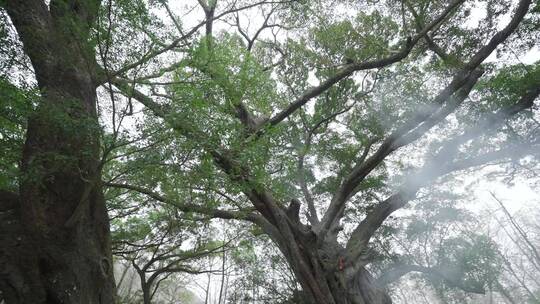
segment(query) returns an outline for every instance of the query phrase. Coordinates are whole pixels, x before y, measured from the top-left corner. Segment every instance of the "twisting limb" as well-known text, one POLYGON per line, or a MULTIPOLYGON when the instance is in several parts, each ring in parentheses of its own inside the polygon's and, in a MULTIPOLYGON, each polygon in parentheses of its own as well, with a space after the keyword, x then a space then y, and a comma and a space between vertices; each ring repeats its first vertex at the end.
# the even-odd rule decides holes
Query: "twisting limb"
POLYGON ((213 218, 232 219, 246 220, 253 219, 252 209, 240 211, 224 210, 209 208, 199 205, 191 203, 175 201, 168 198, 150 189, 144 188, 144 187, 120 183, 105 182, 104 185, 108 187, 131 190, 148 196, 155 200, 172 206, 184 212, 193 212, 209 216, 213 218))
MULTIPOLYGON (((382 144, 377 151, 362 164, 357 164, 350 174, 345 180, 333 197, 329 207, 324 215, 320 229, 320 235, 324 236, 331 227, 337 223, 344 210, 346 201, 353 195, 358 184, 390 154, 398 148, 413 142, 452 112, 466 97, 478 79, 481 75, 481 71, 474 71, 495 49, 498 45, 505 41, 516 28, 524 17, 532 0, 521 0, 508 25, 493 36, 491 40, 473 55, 469 61, 455 75, 450 84, 435 97, 432 103, 436 106, 431 112, 419 114, 391 134, 382 144), (446 108, 441 108, 448 100, 452 100, 446 108), (453 101, 452 96, 461 89, 453 101)), ((421 37, 425 35, 426 31, 421 37)))
POLYGON ((374 154, 366 159, 367 154, 362 155, 365 161, 357 163, 353 168, 334 195, 330 204, 323 218, 320 230, 320 235, 324 236, 331 227, 337 224, 343 213, 347 200, 356 193, 357 187, 364 178, 383 161, 387 156, 400 147, 409 144, 418 138, 447 116, 462 102, 466 99, 470 91, 482 73, 478 72, 468 78, 459 91, 452 99, 452 94, 460 88, 449 88, 452 84, 441 92, 435 99, 442 103, 448 99, 451 99, 447 106, 437 113, 430 117, 421 116, 413 119, 406 123, 411 127, 407 128, 403 127, 399 128, 384 141, 374 154), (412 126, 418 126, 417 129, 407 133, 408 129, 412 129, 412 126))
POLYGON ((399 51, 391 56, 380 59, 372 60, 361 62, 354 62, 347 64, 333 76, 327 79, 317 86, 309 89, 296 99, 289 106, 278 113, 270 119, 268 124, 272 126, 281 122, 313 98, 318 96, 338 82, 357 71, 373 69, 385 67, 397 62, 398 62, 407 57, 413 48, 422 37, 446 18, 449 13, 461 4, 465 0, 455 0, 437 17, 423 29, 413 37, 407 40, 399 51))
POLYGON ((459 147, 470 140, 503 124, 505 120, 526 109, 532 107, 534 101, 540 93, 540 85, 530 90, 515 104, 504 108, 495 113, 486 113, 479 123, 467 129, 460 135, 447 141, 432 160, 425 165, 420 170, 408 177, 398 192, 374 207, 358 225, 353 232, 347 244, 347 257, 351 263, 362 264, 366 261, 358 261, 359 254, 366 248, 369 241, 375 232, 389 215, 406 205, 413 198, 419 189, 427 184, 431 183, 439 177, 455 171, 462 170, 504 158, 515 157, 532 153, 538 146, 539 142, 533 142, 530 149, 518 149, 511 147, 490 152, 477 156, 455 160, 459 147))

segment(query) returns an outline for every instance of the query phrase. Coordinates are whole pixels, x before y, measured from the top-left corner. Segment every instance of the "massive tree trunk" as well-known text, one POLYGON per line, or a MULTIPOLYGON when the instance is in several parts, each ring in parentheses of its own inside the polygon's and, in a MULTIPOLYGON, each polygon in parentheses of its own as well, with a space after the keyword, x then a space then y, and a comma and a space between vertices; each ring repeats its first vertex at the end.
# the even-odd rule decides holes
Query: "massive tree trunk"
POLYGON ((301 297, 303 304, 388 304, 393 303, 384 288, 378 285, 374 278, 365 267, 352 267, 350 262, 346 261, 344 255, 344 248, 335 241, 330 241, 321 242, 316 238, 314 233, 310 231, 310 227, 299 224, 288 226, 292 231, 296 230, 294 238, 281 238, 276 242, 287 260, 303 290, 301 297))
POLYGON ((29 118, 26 139, 22 155, 19 194, 10 194, 9 199, 2 199, 0 234, 0 290, 7 303, 113 303, 114 291, 108 217, 100 183, 99 138, 100 133, 96 113, 96 65, 90 31, 99 8, 99 1, 90 0, 84 1, 52 0, 48 8, 42 0, 8 1, 5 7, 24 45, 24 50, 32 62, 41 95, 36 111, 29 118))
POLYGON ((302 304, 371 304, 391 304, 392 302, 385 289, 378 285, 372 275, 364 268, 360 269, 352 276, 347 276, 344 271, 324 272, 320 273, 313 268, 317 267, 312 264, 313 272, 307 275, 301 274, 295 271, 297 280, 299 281, 303 289, 302 294, 302 304), (319 291, 314 292, 313 287, 314 285, 319 291))
POLYGON ((277 206, 272 196, 267 193, 253 193, 249 194, 253 201, 255 206, 260 206, 263 200, 268 209, 261 209, 268 217, 269 221, 259 219, 255 221, 276 244, 286 259, 302 289, 301 304, 391 304, 392 302, 384 287, 379 285, 374 278, 365 267, 369 260, 369 256, 361 253, 356 260, 347 260, 346 249, 337 242, 337 233, 339 229, 334 229, 321 239, 317 221, 315 226, 303 224, 299 218, 299 202, 293 200, 287 210, 277 206))

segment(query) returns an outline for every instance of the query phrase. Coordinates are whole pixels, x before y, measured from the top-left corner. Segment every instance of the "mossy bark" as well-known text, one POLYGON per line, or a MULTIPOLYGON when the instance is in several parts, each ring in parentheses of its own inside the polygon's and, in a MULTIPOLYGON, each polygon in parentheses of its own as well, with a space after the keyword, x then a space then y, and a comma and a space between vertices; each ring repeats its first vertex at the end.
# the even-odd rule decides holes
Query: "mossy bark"
POLYGON ((34 113, 30 116, 21 163, 21 174, 19 193, 12 197, 10 207, 1 212, 0 241, 3 245, 0 251, 0 289, 5 300, 10 303, 113 303, 115 291, 110 243, 109 221, 101 186, 99 144, 100 134, 96 110, 95 55, 89 34, 99 6, 99 1, 51 1, 48 8, 42 1, 26 0, 22 1, 7 1, 6 9, 24 45, 25 52, 31 60, 41 94, 41 98, 34 113))

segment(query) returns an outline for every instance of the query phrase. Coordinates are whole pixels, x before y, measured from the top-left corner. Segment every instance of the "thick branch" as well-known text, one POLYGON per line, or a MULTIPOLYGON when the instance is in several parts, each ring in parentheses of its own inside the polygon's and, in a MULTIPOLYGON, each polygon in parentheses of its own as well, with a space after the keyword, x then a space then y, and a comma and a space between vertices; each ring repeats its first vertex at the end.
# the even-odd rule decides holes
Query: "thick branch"
MULTIPOLYGON (((427 33, 424 37, 424 38, 427 43, 429 49, 430 49, 441 58, 444 62, 448 63, 452 62, 455 58, 452 56, 448 54, 440 47, 436 44, 428 34, 427 33)), ((416 26, 418 29, 423 27, 421 20, 419 16, 413 6, 407 1, 405 1, 405 4, 412 14, 415 20, 416 26)), ((457 62, 461 65, 464 65, 458 60, 457 62)))
POLYGON ((41 0, 33 0, 23 1, 11 0, 1 4, 5 8, 21 39, 25 52, 30 59, 36 73, 36 77, 39 83, 41 78, 46 79, 48 75, 44 75, 50 63, 42 60, 43 54, 51 53, 52 44, 50 35, 53 30, 52 19, 45 3, 41 0))
MULTIPOLYGON (((279 209, 269 194, 263 191, 258 191, 253 188, 254 183, 250 180, 248 172, 237 163, 234 162, 228 155, 227 151, 218 151, 217 147, 204 147, 212 156, 217 164, 230 178, 247 186, 247 188, 244 192, 254 205, 257 210, 271 223, 275 224, 275 217, 269 208, 273 208, 275 212, 279 212, 279 209)), ((199 138, 204 138, 204 134, 199 134, 194 130, 186 128, 182 122, 172 118, 166 106, 159 104, 141 92, 133 88, 126 80, 116 77, 112 81, 125 95, 132 96, 152 111, 156 115, 162 118, 167 122, 175 129, 182 132, 184 135, 199 138)))
POLYGON ((534 152, 539 142, 531 143, 530 149, 511 147, 486 153, 478 156, 452 161, 457 155, 459 146, 502 124, 508 118, 525 109, 532 107, 534 101, 540 93, 540 83, 537 88, 531 89, 515 104, 502 109, 496 113, 487 113, 478 124, 471 127, 458 136, 446 142, 434 158, 421 169, 404 180, 408 181, 400 187, 400 191, 377 205, 367 214, 365 219, 356 227, 347 245, 347 254, 349 261, 354 262, 367 245, 372 236, 390 214, 406 205, 409 200, 413 199, 418 189, 432 182, 442 175, 480 165, 503 158, 516 157, 534 152))
POLYGON ((123 95, 134 98, 144 105, 146 107, 152 111, 156 116, 164 118, 169 113, 167 107, 156 102, 154 100, 143 93, 135 89, 129 81, 119 77, 111 78, 111 82, 121 91, 123 95))
POLYGON ((356 193, 358 184, 390 154, 397 149, 416 140, 441 121, 461 104, 467 97, 470 91, 477 81, 482 72, 476 72, 468 77, 458 93, 451 99, 451 96, 458 88, 451 87, 451 89, 446 88, 434 99, 439 103, 443 103, 450 98, 451 100, 447 105, 438 112, 429 117, 417 117, 408 122, 406 126, 397 130, 385 140, 375 153, 364 161, 356 164, 333 197, 329 207, 323 218, 321 230, 321 235, 324 235, 332 226, 336 224, 343 213, 346 201, 356 193), (410 125, 418 125, 416 129, 408 133, 407 132, 410 125))
POLYGON ((310 89, 305 92, 287 107, 270 119, 269 125, 275 125, 282 121, 313 98, 318 96, 338 82, 358 71, 385 67, 394 63, 398 62, 407 57, 412 49, 421 38, 433 28, 443 21, 449 13, 463 2, 463 0, 455 0, 436 18, 414 37, 406 42, 400 51, 390 56, 385 58, 357 63, 351 63, 346 65, 332 77, 324 81, 319 85, 310 89))
MULTIPOLYGON (((479 72, 474 72, 481 62, 487 58, 495 49, 502 42, 515 30, 525 15, 531 2, 530 0, 521 0, 511 20, 505 28, 493 36, 489 43, 482 47, 471 59, 454 77, 450 84, 436 96, 433 102, 435 106, 431 112, 419 114, 389 136, 375 153, 363 163, 357 164, 347 178, 342 184, 332 199, 329 207, 323 218, 320 234, 323 235, 334 225, 343 212, 345 206, 345 202, 353 195, 358 184, 391 153, 400 147, 411 143, 417 139, 443 119, 455 109, 466 97, 480 76, 479 72), (447 107, 440 110, 440 108, 457 90, 461 90, 454 99, 447 107)), ((423 37, 427 31, 422 34, 423 37)))
POLYGON ((207 3, 207 1, 205 0, 198 0, 199 3, 201 7, 202 7, 205 14, 206 20, 205 24, 206 30, 206 35, 209 39, 212 35, 212 32, 214 17, 215 8, 217 3, 217 0, 212 0, 207 3))
POLYGON ((521 22, 526 14, 532 1, 533 0, 521 0, 518 5, 511 20, 506 26, 506 27, 494 35, 490 41, 476 53, 466 65, 466 69, 472 70, 476 69, 497 47, 500 44, 506 40, 515 30, 521 22))
POLYGON ((214 218, 231 219, 248 220, 252 219, 255 215, 251 213, 251 209, 247 212, 214 209, 190 203, 180 202, 172 200, 156 192, 146 188, 138 186, 126 184, 105 182, 104 185, 110 187, 131 190, 148 196, 155 200, 172 206, 184 212, 193 212, 203 214, 214 218))

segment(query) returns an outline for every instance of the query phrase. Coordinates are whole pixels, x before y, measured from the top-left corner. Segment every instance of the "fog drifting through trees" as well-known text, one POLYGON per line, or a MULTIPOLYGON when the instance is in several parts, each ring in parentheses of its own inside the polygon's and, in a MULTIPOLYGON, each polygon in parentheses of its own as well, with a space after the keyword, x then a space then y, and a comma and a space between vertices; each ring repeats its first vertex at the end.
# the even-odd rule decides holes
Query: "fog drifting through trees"
POLYGON ((366 304, 415 303, 540 303, 540 229, 538 225, 540 129, 540 2, 528 0, 464 0, 442 1, 410 0, 351 1, 143 0, 0 0, 0 303, 173 303, 366 304))

